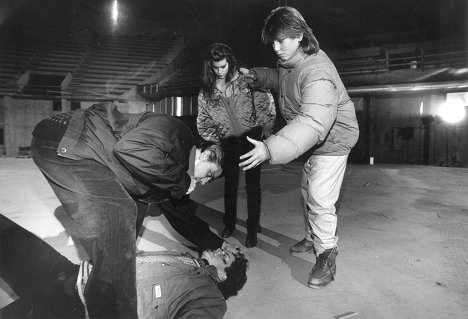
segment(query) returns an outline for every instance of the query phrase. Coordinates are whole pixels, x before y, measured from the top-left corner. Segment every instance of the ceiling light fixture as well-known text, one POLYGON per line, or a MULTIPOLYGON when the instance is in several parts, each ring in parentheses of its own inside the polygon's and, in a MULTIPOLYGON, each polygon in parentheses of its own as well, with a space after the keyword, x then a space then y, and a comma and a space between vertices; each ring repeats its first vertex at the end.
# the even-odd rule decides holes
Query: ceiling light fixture
POLYGON ((117 0, 114 0, 112 5, 111 14, 113 25, 116 25, 119 17, 119 13, 118 4, 117 0))

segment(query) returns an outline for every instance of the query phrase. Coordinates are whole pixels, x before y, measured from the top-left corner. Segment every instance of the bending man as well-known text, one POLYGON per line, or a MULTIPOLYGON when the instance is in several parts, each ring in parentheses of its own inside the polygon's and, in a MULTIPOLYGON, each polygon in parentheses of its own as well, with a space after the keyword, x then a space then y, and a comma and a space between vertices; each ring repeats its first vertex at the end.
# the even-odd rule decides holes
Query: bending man
MULTIPOLYGON (((93 273, 85 290, 85 295, 93 293, 93 280, 97 279, 111 284, 115 288, 117 318, 126 319, 137 318, 135 267, 137 214, 140 226, 146 207, 137 201, 145 198, 152 202, 163 203, 170 208, 171 200, 183 197, 194 189, 197 183, 204 184, 221 175, 222 151, 215 145, 195 149, 193 135, 188 126, 173 117, 147 112, 139 114, 125 114, 118 111, 117 106, 111 103, 99 103, 85 110, 79 110, 54 116, 39 123, 34 130, 31 150, 33 159, 48 181, 66 211, 74 221, 78 239, 93 263, 93 273)), ((208 240, 221 246, 223 241, 208 240)), ((217 237, 208 231, 205 236, 217 237)), ((189 229, 193 226, 188 224, 185 228, 189 229)), ((197 219, 193 214, 192 220, 197 219)), ((205 225, 204 231, 209 228, 205 225)))

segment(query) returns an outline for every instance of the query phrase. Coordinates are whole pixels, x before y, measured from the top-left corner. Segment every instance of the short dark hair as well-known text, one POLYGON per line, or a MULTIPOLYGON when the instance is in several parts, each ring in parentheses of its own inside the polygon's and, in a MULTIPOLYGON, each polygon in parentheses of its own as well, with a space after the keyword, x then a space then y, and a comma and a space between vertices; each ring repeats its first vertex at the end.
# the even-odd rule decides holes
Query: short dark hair
POLYGON ((277 39, 280 39, 286 37, 298 37, 303 35, 300 45, 304 53, 310 55, 315 54, 320 50, 318 41, 314 35, 312 29, 307 24, 302 15, 295 8, 284 6, 272 10, 270 15, 265 19, 264 26, 261 32, 261 39, 264 44, 268 44, 273 42, 277 39))
POLYGON ((202 89, 210 96, 214 93, 215 82, 216 76, 213 71, 212 64, 214 62, 218 62, 224 59, 226 59, 229 65, 229 69, 228 73, 226 77, 226 82, 230 81, 234 75, 237 69, 237 60, 234 55, 233 51, 230 47, 225 44, 221 43, 214 43, 210 45, 208 52, 205 57, 203 62, 202 77, 202 89))
POLYGON ((224 298, 227 300, 229 297, 236 296, 246 283, 247 279, 247 275, 248 261, 243 253, 239 252, 240 253, 235 254, 235 261, 231 265, 231 266, 225 269, 227 277, 227 279, 217 284, 218 287, 222 293, 224 298))

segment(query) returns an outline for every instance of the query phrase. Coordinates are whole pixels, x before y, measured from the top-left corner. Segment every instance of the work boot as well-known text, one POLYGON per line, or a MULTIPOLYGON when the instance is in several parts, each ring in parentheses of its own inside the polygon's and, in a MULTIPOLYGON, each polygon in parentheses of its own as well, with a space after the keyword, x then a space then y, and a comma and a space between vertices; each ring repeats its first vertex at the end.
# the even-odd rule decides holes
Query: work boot
POLYGON ((336 265, 335 261, 337 253, 337 247, 326 250, 322 253, 316 258, 316 262, 309 275, 308 284, 309 287, 317 289, 322 288, 329 284, 332 280, 333 282, 336 272, 336 265))
POLYGON ((247 248, 251 248, 256 246, 257 244, 257 233, 260 233, 262 230, 261 226, 257 224, 252 226, 248 225, 247 230, 247 235, 245 245, 247 248))
POLYGON ((313 253, 314 251, 314 246, 313 241, 310 241, 305 238, 304 239, 291 246, 289 250, 290 253, 298 253, 309 252, 313 253))

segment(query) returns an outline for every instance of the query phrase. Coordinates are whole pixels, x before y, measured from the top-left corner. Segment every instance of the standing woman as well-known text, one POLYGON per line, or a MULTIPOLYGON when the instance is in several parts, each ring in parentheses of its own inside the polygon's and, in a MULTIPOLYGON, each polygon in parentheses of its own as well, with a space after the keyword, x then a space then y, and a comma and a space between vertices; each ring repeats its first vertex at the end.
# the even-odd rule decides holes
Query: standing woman
MULTIPOLYGON (((272 132, 276 115, 273 97, 268 91, 262 90, 252 91, 239 72, 236 59, 231 48, 221 43, 214 43, 210 47, 203 63, 202 79, 203 83, 198 98, 198 109, 197 126, 200 136, 206 140, 220 143, 225 154, 225 160, 223 169, 225 177, 225 187, 224 192, 225 214, 223 219, 225 226, 221 236, 226 239, 234 233, 237 213, 237 200, 239 177, 239 156, 250 150, 253 146, 246 140, 247 136, 259 140, 264 136, 268 137, 272 132)), ((248 211, 246 247, 254 247, 257 243, 257 232, 262 232, 259 224, 261 205, 261 192, 260 185, 261 165, 245 173, 248 211)))
POLYGON ((272 164, 285 164, 310 151, 311 156, 304 165, 301 186, 304 204, 305 238, 292 246, 289 252, 316 252, 316 262, 309 275, 308 286, 312 288, 320 288, 326 286, 334 279, 336 268, 337 243, 338 239, 336 235, 337 219, 335 204, 338 199, 349 153, 357 141, 359 132, 354 106, 333 63, 319 47, 318 42, 302 16, 296 9, 289 7, 279 7, 271 12, 265 21, 262 31, 262 39, 265 44, 270 44, 278 57, 278 65, 277 69, 265 68, 254 68, 244 76, 251 81, 252 85, 277 90, 279 107, 287 124, 278 132, 264 141, 249 140, 256 148, 241 157, 243 161, 240 165, 246 170, 255 168, 267 159, 272 164))

